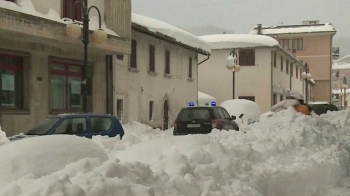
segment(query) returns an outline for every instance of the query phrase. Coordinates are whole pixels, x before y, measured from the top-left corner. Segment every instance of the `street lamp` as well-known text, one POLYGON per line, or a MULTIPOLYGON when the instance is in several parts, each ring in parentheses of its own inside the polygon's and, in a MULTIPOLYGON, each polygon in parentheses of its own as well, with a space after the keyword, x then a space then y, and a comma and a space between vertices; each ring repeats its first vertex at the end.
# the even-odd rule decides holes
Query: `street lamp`
MULTIPOLYGON (((74 16, 74 12, 75 8, 78 3, 80 4, 83 15, 82 19, 83 21, 83 36, 82 41, 84 45, 84 57, 83 74, 81 83, 84 87, 83 98, 83 105, 84 113, 87 113, 87 93, 88 93, 86 76, 87 76, 88 55, 89 35, 89 14, 92 8, 95 8, 98 13, 99 19, 99 29, 93 32, 92 39, 95 43, 99 43, 100 44, 106 41, 107 39, 107 34, 101 27, 101 15, 99 10, 96 6, 92 6, 88 7, 88 5, 87 0, 76 0, 73 7, 73 12, 72 16, 74 16)), ((76 39, 81 36, 81 29, 80 24, 76 23, 72 17, 73 23, 67 24, 66 29, 66 33, 68 37, 76 39)))
POLYGON ((346 83, 347 83, 346 79, 347 80, 345 75, 343 79, 342 89, 344 89, 344 99, 343 97, 344 105, 343 103, 344 109, 347 105, 346 96, 346 90, 348 87, 346 83))
POLYGON ((239 64, 238 65, 237 54, 235 51, 235 49, 231 49, 233 50, 231 51, 229 56, 228 56, 226 65, 227 69, 232 71, 233 73, 233 80, 232 78, 233 85, 232 94, 234 100, 235 98, 235 72, 236 72, 240 71, 240 67, 241 68, 239 64))
POLYGON ((303 71, 301 76, 302 78, 305 82, 305 98, 306 96, 305 100, 307 104, 308 102, 308 93, 309 93, 308 89, 308 85, 307 80, 310 80, 312 76, 311 75, 309 72, 309 65, 306 63, 304 66, 304 71, 303 71))

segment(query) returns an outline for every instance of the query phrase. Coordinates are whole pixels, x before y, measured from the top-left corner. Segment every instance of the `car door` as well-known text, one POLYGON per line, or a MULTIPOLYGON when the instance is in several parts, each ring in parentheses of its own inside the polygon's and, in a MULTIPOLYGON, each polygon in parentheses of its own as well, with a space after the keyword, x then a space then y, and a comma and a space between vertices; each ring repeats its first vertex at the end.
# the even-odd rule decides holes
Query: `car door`
POLYGON ((235 128, 233 126, 233 124, 231 121, 231 118, 227 111, 226 110, 222 108, 218 108, 218 109, 220 113, 221 119, 223 123, 223 129, 227 130, 235 128))
POLYGON ((84 117, 67 117, 66 119, 65 117, 55 129, 53 134, 65 134, 82 136, 86 136, 87 134, 87 126, 86 118, 84 117))

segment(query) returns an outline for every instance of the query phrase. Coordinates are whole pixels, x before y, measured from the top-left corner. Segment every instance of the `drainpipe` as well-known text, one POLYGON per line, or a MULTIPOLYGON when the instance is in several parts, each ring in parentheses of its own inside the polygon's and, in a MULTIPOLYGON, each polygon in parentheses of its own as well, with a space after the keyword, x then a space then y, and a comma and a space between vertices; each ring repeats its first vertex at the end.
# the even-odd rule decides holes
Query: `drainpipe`
POLYGON ((208 54, 206 59, 205 59, 199 63, 197 64, 199 65, 203 63, 208 60, 209 60, 210 56, 210 54, 208 54))
POLYGON ((278 51, 278 47, 277 49, 271 50, 271 72, 270 76, 271 75, 270 79, 271 83, 271 90, 270 94, 271 98, 270 100, 271 104, 271 108, 274 104, 273 101, 274 94, 273 89, 274 83, 273 85, 274 80, 273 79, 274 63, 274 52, 278 51))

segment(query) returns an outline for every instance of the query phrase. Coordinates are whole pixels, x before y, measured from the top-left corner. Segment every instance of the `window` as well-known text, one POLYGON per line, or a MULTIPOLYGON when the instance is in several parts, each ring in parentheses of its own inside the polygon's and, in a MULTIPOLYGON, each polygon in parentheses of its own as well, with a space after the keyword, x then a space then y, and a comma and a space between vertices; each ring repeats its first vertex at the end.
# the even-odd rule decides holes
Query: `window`
POLYGON ((153 121, 154 119, 154 101, 149 101, 149 121, 153 121))
POLYGON ((277 55, 275 51, 273 54, 273 65, 275 69, 277 66, 277 55))
POLYGON ((290 73, 292 77, 293 75, 293 69, 294 71, 293 65, 294 64, 290 63, 290 73))
MULTIPOLYGON (((51 61, 51 70, 50 93, 50 106, 52 110, 72 110, 79 111, 83 109, 83 105, 82 86, 82 78, 83 74, 82 70, 83 66, 82 64, 77 64, 69 63, 62 61, 57 61, 53 60, 55 61, 51 61)), ((92 66, 88 66, 87 71, 89 75, 86 76, 87 80, 86 88, 87 88, 89 98, 90 103, 88 103, 89 109, 91 110, 92 103, 91 99, 92 93, 92 71, 90 71, 92 66)))
POLYGON ((280 38, 279 43, 285 50, 288 50, 289 48, 289 40, 287 39, 281 39, 280 38))
POLYGON ((277 94, 273 94, 273 105, 277 104, 277 94))
POLYGON ((218 109, 221 110, 224 116, 224 119, 230 120, 231 118, 228 112, 225 110, 221 108, 218 109))
POLYGON ((165 52, 165 74, 170 74, 170 52, 171 51, 167 50, 165 52))
POLYGON ((24 71, 23 73, 24 58, 23 56, 19 56, 3 54, 0 54, 0 94, 1 108, 22 109, 23 107, 23 90, 24 90, 23 86, 24 82, 23 83, 24 71))
POLYGON ((116 55, 117 59, 118 60, 123 61, 124 60, 124 56, 122 55, 116 55))
POLYGON ((239 96, 239 99, 244 99, 249 100, 255 102, 255 96, 239 96))
POLYGON ((117 99, 117 117, 120 122, 123 122, 123 99, 117 99))
POLYGON ((281 71, 283 71, 283 65, 284 67, 283 62, 283 57, 281 55, 280 62, 281 66, 280 64, 281 68, 281 71))
POLYGON ((82 117, 77 117, 75 118, 68 118, 62 121, 56 129, 55 132, 55 134, 68 134, 72 135, 73 134, 79 134, 83 133, 87 131, 86 126, 86 119, 82 117))
POLYGON ((284 99, 284 95, 282 93, 280 96, 280 101, 283 101, 284 99))
POLYGON ((155 72, 155 46, 151 45, 149 47, 149 71, 151 72, 155 72))
POLYGON ((243 50, 239 50, 239 64, 242 66, 250 66, 255 65, 255 49, 241 49, 243 50))
POLYGON ((288 75, 289 71, 289 61, 290 60, 286 59, 286 72, 288 75))
POLYGON ((189 67, 188 74, 188 78, 192 79, 193 75, 192 77, 192 57, 189 57, 189 67))
POLYGON ((112 125, 112 119, 108 117, 90 117, 92 132, 97 133, 108 132, 112 125))
POLYGON ((296 67, 296 78, 300 77, 299 76, 299 72, 298 68, 299 70, 298 66, 294 66, 296 67))
POLYGON ((303 39, 299 38, 301 39, 297 39, 297 50, 303 50, 303 39))
POLYGON ((136 69, 137 67, 137 41, 133 39, 132 42, 131 46, 132 48, 130 60, 130 68, 132 68, 136 69))
POLYGON ((74 8, 74 5, 75 1, 71 0, 63 0, 63 18, 68 18, 80 21, 82 21, 82 13, 81 6, 78 2, 74 8))

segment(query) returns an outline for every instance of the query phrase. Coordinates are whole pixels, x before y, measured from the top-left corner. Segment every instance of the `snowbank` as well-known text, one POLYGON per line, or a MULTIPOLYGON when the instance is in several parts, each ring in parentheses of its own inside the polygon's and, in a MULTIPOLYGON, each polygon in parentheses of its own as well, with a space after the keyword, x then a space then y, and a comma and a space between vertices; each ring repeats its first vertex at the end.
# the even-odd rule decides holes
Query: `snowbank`
POLYGON ((212 45, 212 49, 226 49, 239 48, 260 47, 272 47, 279 46, 279 43, 275 39, 268 36, 263 35, 241 34, 217 34, 215 35, 210 35, 200 36, 200 38, 206 41, 212 45))
POLYGON ((49 136, 43 136, 24 139, 9 143, 0 147, 0 155, 1 159, 0 164, 0 189, 10 181, 16 180, 28 175, 41 177, 42 176, 48 175, 64 168, 67 164, 78 161, 85 158, 97 158, 101 161, 107 161, 107 154, 89 139, 81 137, 66 135, 51 135, 49 136))
POLYGON ((201 106, 210 106, 211 104, 211 102, 215 101, 216 103, 216 99, 212 96, 201 92, 198 92, 198 105, 201 106))
POLYGON ((7 137, 5 132, 2 131, 1 126, 0 124, 0 146, 1 146, 10 142, 10 141, 7 137))
POLYGON ((188 32, 176 27, 161 21, 151 18, 134 13, 132 13, 132 23, 134 23, 147 28, 149 31, 156 32, 160 33, 175 39, 178 42, 185 44, 194 48, 202 49, 203 50, 208 53, 212 52, 211 51, 211 47, 208 43, 194 35, 193 35, 188 32))
MULTIPOLYGON (((33 175, 28 175, 16 180, 8 180, 8 184, 0 189, 0 196, 37 195, 93 196, 107 195, 114 196, 177 196, 181 195, 190 196, 219 196, 226 195, 273 196, 281 195, 285 196, 310 195, 326 196, 330 192, 345 196, 349 191, 346 184, 349 159, 350 140, 344 136, 350 134, 350 113, 345 111, 331 112, 321 116, 307 116, 300 114, 290 108, 274 114, 272 118, 267 118, 263 121, 247 126, 248 132, 226 131, 213 130, 212 134, 202 135, 172 136, 172 130, 163 131, 135 122, 123 126, 127 135, 121 141, 116 138, 100 137, 94 137, 92 140, 108 152, 109 160, 102 163, 99 159, 83 159, 77 162, 68 164, 65 168, 50 175, 40 177, 33 175), (344 185, 343 190, 331 191, 336 185, 344 185)), ((55 159, 50 156, 52 161, 62 158, 55 155, 55 159)))

